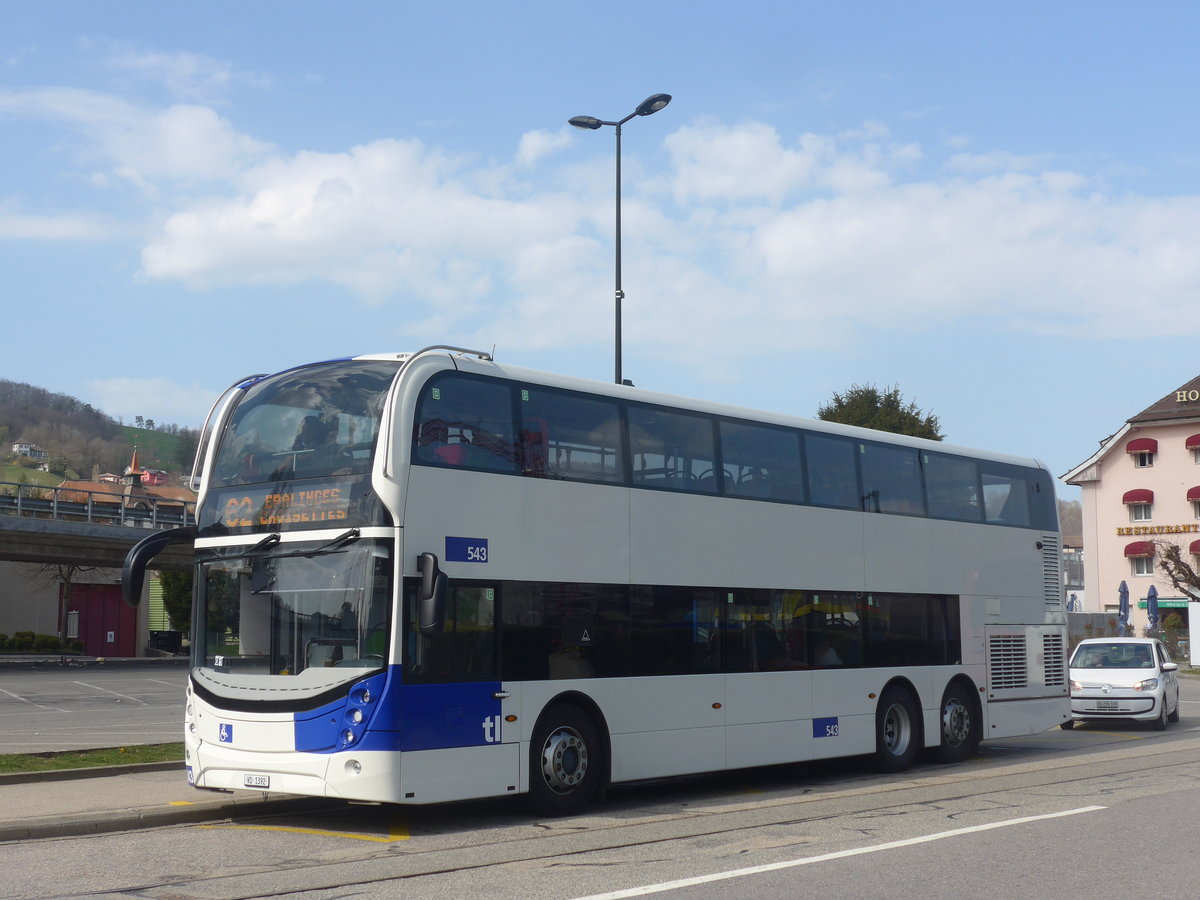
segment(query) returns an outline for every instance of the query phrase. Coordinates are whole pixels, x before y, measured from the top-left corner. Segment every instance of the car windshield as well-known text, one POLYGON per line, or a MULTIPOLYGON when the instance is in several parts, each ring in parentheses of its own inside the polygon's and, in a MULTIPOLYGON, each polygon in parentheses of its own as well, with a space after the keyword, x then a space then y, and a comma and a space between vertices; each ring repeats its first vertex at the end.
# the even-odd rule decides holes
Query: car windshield
POLYGON ((1154 668, 1151 646, 1146 644, 1106 643, 1081 645, 1077 648, 1070 664, 1071 668, 1096 669, 1125 669, 1154 668))

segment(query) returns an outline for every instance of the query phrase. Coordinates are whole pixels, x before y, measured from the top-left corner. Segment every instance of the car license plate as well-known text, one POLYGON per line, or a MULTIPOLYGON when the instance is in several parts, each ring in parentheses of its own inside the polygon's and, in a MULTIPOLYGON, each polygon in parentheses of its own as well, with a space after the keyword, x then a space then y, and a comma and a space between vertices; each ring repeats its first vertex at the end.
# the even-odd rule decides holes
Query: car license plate
POLYGON ((246 774, 244 777, 244 786, 248 788, 269 788, 270 784, 270 776, 254 774, 246 774))
POLYGON ((1096 705, 1097 709, 1118 709, 1118 700, 1109 700, 1101 699, 1096 701, 1096 705))

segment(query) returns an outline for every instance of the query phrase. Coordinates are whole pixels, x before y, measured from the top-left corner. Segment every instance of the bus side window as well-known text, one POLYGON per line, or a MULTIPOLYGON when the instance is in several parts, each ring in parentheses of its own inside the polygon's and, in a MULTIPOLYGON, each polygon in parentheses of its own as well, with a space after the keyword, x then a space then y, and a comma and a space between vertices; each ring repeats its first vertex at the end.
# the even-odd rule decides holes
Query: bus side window
POLYGON ((634 485, 698 493, 714 494, 718 492, 722 473, 717 472, 713 420, 706 416, 682 413, 653 407, 631 406, 629 412, 630 451, 632 455, 634 485))
POLYGON ((977 522, 981 521, 982 513, 977 465, 973 460, 923 453, 928 509, 930 517, 977 522))
POLYGON ((1028 527, 1030 523, 1029 502, 1029 492, 1026 480, 1019 475, 989 471, 985 469, 981 474, 986 521, 993 523, 1028 527))
POLYGON ((522 471, 525 475, 569 480, 619 482, 624 480, 624 456, 622 450, 620 410, 616 402, 569 392, 530 387, 520 389, 520 442, 522 471))
POLYGON ((423 388, 414 425, 414 461, 439 466, 455 466, 492 471, 515 473, 517 456, 510 390, 507 383, 450 373, 432 378, 423 388))
POLYGON ((817 505, 849 509, 861 509, 861 502, 857 479, 855 446, 852 441, 837 437, 809 433, 804 435, 804 445, 811 502, 817 505))
POLYGON ((722 421, 720 425, 721 453, 725 475, 725 491, 728 495, 800 502, 804 500, 800 439, 797 432, 751 424, 722 421))
POLYGON ((923 487, 916 451, 908 448, 895 447, 863 442, 859 445, 862 464, 864 511, 916 515, 924 515, 923 487))

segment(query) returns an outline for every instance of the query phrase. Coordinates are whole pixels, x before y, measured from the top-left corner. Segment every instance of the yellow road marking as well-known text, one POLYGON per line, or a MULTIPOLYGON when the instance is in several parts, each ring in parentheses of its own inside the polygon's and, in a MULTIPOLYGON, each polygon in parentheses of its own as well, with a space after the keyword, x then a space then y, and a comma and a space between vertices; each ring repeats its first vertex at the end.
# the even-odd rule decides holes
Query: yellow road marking
POLYGON ((406 826, 403 822, 397 821, 390 826, 388 837, 329 830, 282 826, 229 824, 205 825, 197 826, 206 829, 258 830, 343 838, 357 840, 386 843, 408 840, 410 836, 406 826))
POLYGON ((175 806, 179 806, 192 805, 192 801, 170 801, 167 805, 175 806))

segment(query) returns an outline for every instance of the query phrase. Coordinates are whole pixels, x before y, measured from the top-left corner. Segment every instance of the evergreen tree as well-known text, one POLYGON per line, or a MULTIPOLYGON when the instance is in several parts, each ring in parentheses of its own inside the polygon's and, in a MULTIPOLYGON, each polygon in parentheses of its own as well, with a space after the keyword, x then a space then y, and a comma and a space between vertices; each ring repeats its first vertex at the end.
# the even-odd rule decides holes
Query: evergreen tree
POLYGON ((920 437, 940 441, 944 439, 937 416, 923 411, 913 401, 905 403, 896 384, 882 391, 873 385, 854 385, 843 393, 835 392, 830 402, 818 408, 817 416, 821 420, 920 437))

